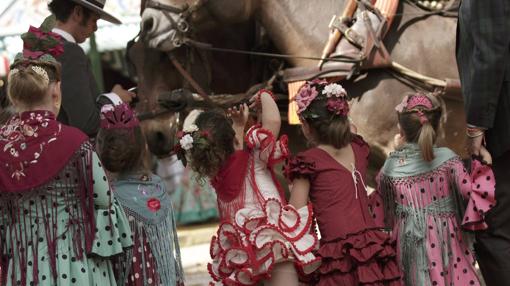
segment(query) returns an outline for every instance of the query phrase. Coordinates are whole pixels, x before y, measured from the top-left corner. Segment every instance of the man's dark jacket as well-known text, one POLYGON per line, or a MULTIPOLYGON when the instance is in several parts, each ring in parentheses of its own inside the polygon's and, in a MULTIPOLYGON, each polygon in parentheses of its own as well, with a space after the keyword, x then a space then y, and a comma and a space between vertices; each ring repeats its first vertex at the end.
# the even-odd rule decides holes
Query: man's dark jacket
POLYGON ((64 53, 56 59, 62 64, 62 79, 61 83, 62 99, 62 103, 60 112, 58 116, 58 120, 63 123, 78 128, 91 137, 95 136, 98 130, 100 121, 100 104, 95 101, 100 94, 91 67, 91 63, 80 46, 72 42, 64 41, 64 53))
POLYGON ((459 20, 457 34, 457 58, 467 119, 467 123, 475 126, 487 128, 486 137, 488 149, 495 159, 510 149, 510 4, 509 0, 463 0, 459 12, 459 20))

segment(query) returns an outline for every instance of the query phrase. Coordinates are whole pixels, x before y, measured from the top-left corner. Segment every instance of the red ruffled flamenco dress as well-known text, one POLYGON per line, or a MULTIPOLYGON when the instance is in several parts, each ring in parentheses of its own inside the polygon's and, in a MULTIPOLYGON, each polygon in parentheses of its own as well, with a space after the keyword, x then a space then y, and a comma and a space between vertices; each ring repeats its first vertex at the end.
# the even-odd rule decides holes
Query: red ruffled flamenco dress
POLYGON ((225 163, 215 178, 211 182, 217 192, 221 221, 217 234, 212 238, 210 253, 213 260, 208 266, 209 272, 214 281, 209 285, 254 285, 270 278, 272 268, 278 263, 292 260, 298 270, 304 274, 313 273, 321 262, 312 252, 318 248, 318 237, 311 231, 312 219, 311 205, 296 209, 286 203, 273 171, 274 164, 284 159, 288 153, 285 137, 277 141, 272 133, 256 125, 246 133, 246 150, 236 151, 225 163))
POLYGON ((364 183, 365 175, 368 163, 369 146, 360 137, 355 137, 351 143, 355 156, 355 165, 348 168, 340 164, 325 151, 319 148, 312 148, 300 153, 286 165, 286 174, 290 180, 300 177, 309 179, 311 187, 309 195, 321 234, 320 247, 317 253, 322 259, 322 264, 317 272, 317 285, 325 286, 390 285, 401 285, 399 268, 396 260, 395 241, 386 233, 378 229, 369 213, 367 196, 364 183))

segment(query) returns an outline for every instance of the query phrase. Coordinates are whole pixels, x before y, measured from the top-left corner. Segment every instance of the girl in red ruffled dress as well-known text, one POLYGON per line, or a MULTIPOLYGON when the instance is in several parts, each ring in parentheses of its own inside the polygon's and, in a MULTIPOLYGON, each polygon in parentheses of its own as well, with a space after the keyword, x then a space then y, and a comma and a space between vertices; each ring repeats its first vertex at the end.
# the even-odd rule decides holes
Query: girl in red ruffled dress
POLYGON ((369 213, 367 195, 364 181, 368 163, 369 148, 362 138, 352 133, 348 115, 349 107, 345 90, 340 85, 320 80, 314 80, 301 87, 295 99, 304 135, 314 147, 298 154, 286 165, 286 174, 292 182, 292 187, 290 203, 298 209, 311 201, 321 235, 320 246, 318 253, 322 260, 322 264, 317 272, 317 285, 345 286, 366 285, 400 285, 400 274, 396 261, 395 242, 385 233, 378 229, 369 213))
POLYGON ((250 107, 259 110, 260 122, 243 134, 249 113, 248 105, 244 104, 229 110, 228 116, 219 111, 206 111, 198 115, 194 123, 187 127, 179 134, 180 142, 176 147, 179 158, 190 163, 192 170, 199 175, 198 179, 209 178, 216 191, 221 222, 216 236, 212 239, 210 253, 213 260, 207 267, 214 281, 210 285, 257 285, 262 282, 266 285, 298 285, 298 271, 308 274, 316 269, 321 261, 311 252, 317 248, 318 241, 316 235, 310 231, 312 223, 311 206, 304 205, 298 209, 286 204, 283 192, 275 177, 273 166, 284 159, 288 153, 286 142, 286 138, 276 139, 280 128, 280 117, 278 109, 270 93, 262 90, 252 98, 250 107))

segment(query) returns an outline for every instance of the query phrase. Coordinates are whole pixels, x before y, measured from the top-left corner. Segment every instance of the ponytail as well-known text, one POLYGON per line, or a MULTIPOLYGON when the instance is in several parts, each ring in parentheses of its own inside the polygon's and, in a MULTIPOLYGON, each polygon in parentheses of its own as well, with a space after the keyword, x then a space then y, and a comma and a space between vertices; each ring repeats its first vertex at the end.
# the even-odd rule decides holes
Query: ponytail
POLYGON ((428 162, 432 161, 434 158, 434 153, 433 148, 436 137, 436 132, 430 122, 426 121, 422 126, 420 132, 419 130, 418 142, 417 142, 419 146, 424 160, 428 162))
POLYGON ((440 102, 435 96, 428 94, 418 94, 416 95, 410 95, 409 99, 405 98, 405 106, 398 113, 398 120, 407 142, 417 143, 421 151, 423 159, 427 162, 434 160, 434 145, 436 141, 442 114, 442 107, 440 102), (411 109, 408 109, 408 101, 411 101, 411 109), (414 96, 422 98, 415 99, 414 96))

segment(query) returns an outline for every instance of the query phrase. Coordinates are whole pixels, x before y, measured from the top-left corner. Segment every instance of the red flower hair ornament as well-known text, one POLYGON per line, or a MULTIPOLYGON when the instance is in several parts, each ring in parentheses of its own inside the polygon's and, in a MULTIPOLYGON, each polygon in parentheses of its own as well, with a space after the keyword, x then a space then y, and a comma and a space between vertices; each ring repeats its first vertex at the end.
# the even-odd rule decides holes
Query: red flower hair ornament
POLYGON ((349 108, 347 93, 341 85, 336 83, 328 83, 326 80, 316 79, 315 80, 306 82, 299 90, 294 99, 299 107, 297 112, 300 117, 307 118, 318 118, 321 112, 315 112, 309 108, 310 105, 313 101, 318 100, 325 101, 325 108, 334 116, 348 116, 349 108))

